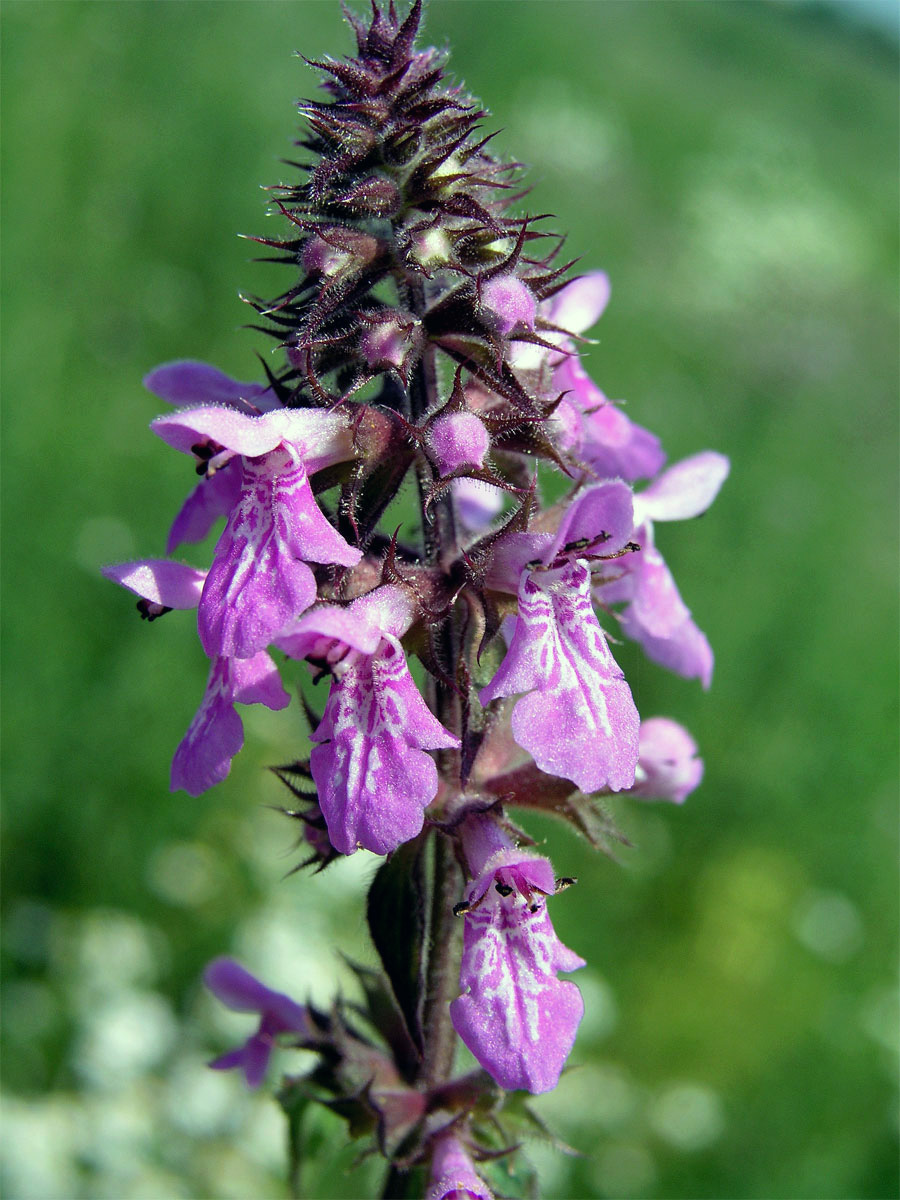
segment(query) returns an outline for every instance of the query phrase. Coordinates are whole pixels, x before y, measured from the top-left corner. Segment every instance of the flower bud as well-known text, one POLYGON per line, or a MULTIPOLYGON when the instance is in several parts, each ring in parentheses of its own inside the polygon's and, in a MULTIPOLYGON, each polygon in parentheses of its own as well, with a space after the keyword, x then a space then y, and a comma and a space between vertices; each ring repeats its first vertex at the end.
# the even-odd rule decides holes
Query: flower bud
POLYGON ((483 307, 493 319, 502 334, 506 337, 519 324, 533 330, 536 314, 536 301, 534 295, 525 283, 513 274, 495 276, 486 283, 481 291, 481 302, 483 307))
POLYGON ((359 349, 367 364, 375 370, 396 369, 402 373, 408 359, 417 352, 419 340, 419 323, 414 317, 396 313, 384 320, 380 320, 368 326, 360 338, 359 349))
POLYGON ((430 453, 441 475, 446 475, 462 467, 482 467, 490 445, 490 434, 481 420, 472 412, 456 412, 442 415, 430 425, 427 436, 430 453))
POLYGON ((312 274, 320 274, 328 278, 335 276, 352 261, 353 255, 348 251, 332 245, 319 236, 308 239, 303 248, 301 258, 304 269, 312 274))
POLYGON ((409 256, 420 266, 426 268, 444 265, 450 261, 452 250, 451 242, 447 234, 442 228, 433 227, 416 233, 410 240, 409 256))
POLYGON ((704 768, 703 760, 697 757, 697 746, 690 734, 678 723, 668 718, 656 717, 643 720, 640 727, 639 759, 634 786, 627 793, 635 798, 667 800, 680 805, 702 780, 704 768))

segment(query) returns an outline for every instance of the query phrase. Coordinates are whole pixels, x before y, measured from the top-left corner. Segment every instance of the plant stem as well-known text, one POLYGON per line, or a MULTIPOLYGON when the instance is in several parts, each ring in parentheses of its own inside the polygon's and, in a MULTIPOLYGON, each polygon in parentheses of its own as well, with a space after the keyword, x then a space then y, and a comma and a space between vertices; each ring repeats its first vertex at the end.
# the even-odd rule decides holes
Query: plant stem
POLYGON ((452 1069, 455 1047, 455 1035, 449 1015, 449 1005, 458 989, 458 962, 461 924, 453 914, 453 908, 461 893, 461 880, 451 841, 446 835, 436 831, 433 838, 434 844, 429 948, 423 1014, 424 1055, 420 1076, 421 1082, 427 1089, 447 1082, 452 1069))
MULTIPOLYGON (((452 1069, 456 1037, 449 1017, 449 1005, 456 991, 461 928, 452 911, 461 894, 461 876, 450 838, 434 829, 432 859, 428 954, 423 1002, 424 1055, 418 1081, 425 1089, 448 1081, 452 1069)), ((424 507, 432 481, 424 463, 417 472, 422 518, 423 553, 427 565, 440 568, 456 556, 458 549, 453 500, 448 492, 433 502, 430 521, 424 507)), ((409 388, 411 421, 419 421, 438 406, 438 383, 434 349, 428 346, 416 366, 409 388)), ((462 732, 460 698, 451 686, 429 679, 431 709, 448 730, 459 736, 462 732)), ((450 679, 454 678, 459 648, 458 630, 451 614, 433 630, 433 647, 450 679)), ((451 790, 459 786, 459 752, 442 750, 438 757, 439 771, 451 790)), ((409 283, 407 298, 413 311, 421 316, 426 306, 426 295, 422 283, 409 283)), ((392 1171, 385 1187, 398 1184, 392 1171)))

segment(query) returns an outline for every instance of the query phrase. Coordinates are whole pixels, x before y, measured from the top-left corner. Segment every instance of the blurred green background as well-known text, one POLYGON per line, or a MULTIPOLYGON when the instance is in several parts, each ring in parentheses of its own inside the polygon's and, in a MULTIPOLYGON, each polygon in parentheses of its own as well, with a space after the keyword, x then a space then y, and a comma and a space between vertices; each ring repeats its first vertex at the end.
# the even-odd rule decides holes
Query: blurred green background
MULTIPOLYGON (((711 694, 649 665, 629 646, 618 652, 643 714, 670 713, 692 728, 707 762, 706 781, 684 808, 616 806, 637 847, 616 863, 592 856, 566 829, 533 824, 561 872, 581 880, 553 909, 558 932, 591 964, 579 977, 589 1009, 566 1077, 537 1107, 584 1158, 530 1146, 548 1197, 896 1197, 896 715, 897 53, 892 39, 813 4, 432 1, 426 36, 453 47, 452 67, 492 110, 504 150, 532 164, 532 210, 553 211, 586 269, 608 269, 614 294, 588 365, 605 390, 661 435, 673 460, 711 446, 732 456, 732 477, 704 521, 661 529, 659 541, 718 657, 711 694)), ((262 768, 303 751, 298 714, 246 709, 247 746, 224 785, 197 800, 167 792, 169 760, 202 694, 206 666, 188 616, 142 626, 128 597, 98 576, 101 563, 162 552, 166 528, 188 485, 184 463, 145 429, 161 406, 139 384, 150 366, 182 355, 207 359, 240 378, 254 378, 263 338, 244 330, 238 289, 272 294, 285 276, 256 264, 234 234, 268 232, 259 184, 278 181, 295 129, 291 100, 315 92, 316 78, 290 54, 350 51, 336 3, 4 2, 4 180, 4 963, 5 1197, 15 1199, 283 1197, 283 1130, 277 1106, 203 1063, 247 1033, 251 1019, 224 1013, 197 985, 205 961, 231 951, 275 986, 324 1001, 345 975, 337 951, 366 957, 361 901, 376 861, 362 852, 319 877, 282 877, 293 861, 277 784, 262 768)), ((355 1172, 342 1125, 323 1114, 313 1132, 321 1151, 306 1177, 312 1197, 373 1195, 372 1170, 355 1172)))

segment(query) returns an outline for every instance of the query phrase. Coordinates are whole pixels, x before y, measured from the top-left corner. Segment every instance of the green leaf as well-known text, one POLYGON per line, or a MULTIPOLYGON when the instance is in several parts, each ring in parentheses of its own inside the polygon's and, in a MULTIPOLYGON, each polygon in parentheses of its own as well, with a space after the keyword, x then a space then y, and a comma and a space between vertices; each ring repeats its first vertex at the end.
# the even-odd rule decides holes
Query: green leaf
POLYGON ((312 1099, 303 1088, 286 1083, 276 1097, 284 1112, 287 1119, 288 1167, 288 1180, 289 1194, 293 1199, 302 1196, 301 1177, 301 1167, 304 1155, 303 1119, 312 1099))
POLYGON ((406 1020, 399 1008, 391 985, 382 973, 357 963, 344 956, 346 961, 360 982, 365 996, 365 1014, 371 1024, 382 1036, 390 1048, 397 1067, 403 1077, 409 1081, 414 1078, 421 1059, 418 1051, 412 1040, 406 1020))
POLYGON ((421 1023, 421 1005, 424 982, 423 971, 423 949, 425 929, 425 887, 423 853, 424 838, 420 837, 402 846, 389 857, 377 872, 369 891, 367 903, 367 921, 372 938, 415 1047, 420 1053, 423 1046, 421 1023))

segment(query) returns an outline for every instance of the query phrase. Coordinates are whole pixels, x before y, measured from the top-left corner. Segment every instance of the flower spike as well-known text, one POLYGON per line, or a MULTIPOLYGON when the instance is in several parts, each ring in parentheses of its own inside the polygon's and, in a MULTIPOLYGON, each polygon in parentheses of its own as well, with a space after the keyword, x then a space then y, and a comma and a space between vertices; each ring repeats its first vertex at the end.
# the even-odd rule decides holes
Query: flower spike
POLYGON ((593 382, 588 335, 610 301, 610 280, 600 270, 582 273, 545 213, 527 213, 521 163, 500 157, 480 103, 445 76, 446 52, 418 45, 422 0, 371 0, 368 14, 344 11, 357 45, 354 55, 303 60, 322 76, 319 98, 299 104, 303 126, 284 181, 265 190, 279 231, 253 239, 289 276, 269 296, 241 296, 273 350, 246 382, 194 359, 164 363, 143 382, 168 409, 151 422, 151 432, 188 460, 190 485, 167 534, 166 555, 106 567, 105 576, 132 592, 148 625, 167 612, 193 609, 209 672, 202 701, 173 757, 170 785, 195 796, 225 780, 244 737, 239 704, 282 710, 291 702, 279 672, 301 677, 300 720, 309 742, 279 755, 275 775, 292 793, 288 806, 302 862, 317 872, 360 849, 376 857, 364 913, 380 967, 352 965, 358 995, 322 1011, 267 988, 231 958, 210 963, 206 984, 230 1009, 257 1014, 256 1031, 210 1066, 241 1071, 251 1088, 261 1085, 275 1046, 306 1052, 279 1089, 296 1155, 306 1105, 322 1103, 389 1163, 384 1195, 426 1195, 427 1200, 491 1200, 492 1160, 515 1154, 520 1121, 541 1122, 508 1091, 545 1092, 558 1085, 585 1008, 577 985, 561 976, 586 964, 556 936, 547 903, 571 885, 508 813, 540 811, 568 822, 597 850, 630 844, 601 806, 609 793, 682 805, 705 770, 691 735, 668 717, 642 718, 606 632, 613 621, 655 661, 709 686, 714 658, 656 546, 658 523, 695 517, 709 507, 729 472, 728 459, 708 450, 668 467, 660 440, 593 382), (197 567, 172 558, 184 544, 201 547, 215 530, 215 546, 197 567), (479 1067, 454 1076, 454 1030, 479 1067))

